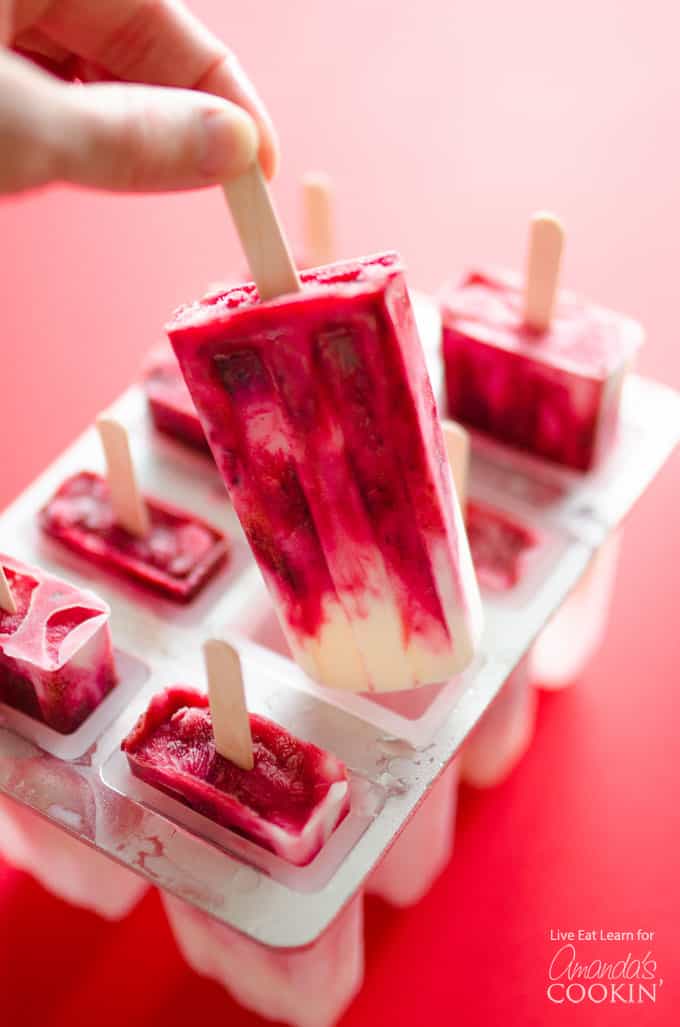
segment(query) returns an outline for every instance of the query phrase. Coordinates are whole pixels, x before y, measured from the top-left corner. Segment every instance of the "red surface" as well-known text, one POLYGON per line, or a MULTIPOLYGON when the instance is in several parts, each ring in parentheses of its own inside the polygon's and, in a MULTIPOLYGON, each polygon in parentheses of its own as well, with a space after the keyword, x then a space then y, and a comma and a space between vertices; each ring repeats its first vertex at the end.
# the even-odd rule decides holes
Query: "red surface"
MULTIPOLYGON (((341 250, 348 254, 391 246, 401 249, 419 284, 435 287, 465 262, 519 263, 529 211, 549 204, 568 221, 565 284, 640 318, 650 331, 641 369, 680 386, 680 354, 677 348, 677 270, 680 265, 677 38, 677 10, 669 4, 644 5, 634 0, 574 0, 556 21, 554 6, 533 0, 508 5, 430 0, 399 6, 393 0, 232 4, 196 0, 255 72, 279 122, 286 154, 277 194, 289 224, 296 220, 298 176, 312 164, 333 173, 338 186, 341 250), (415 147, 404 132, 409 118, 417 118, 420 134, 415 147)), ((680 661, 677 602, 680 531, 677 514, 680 459, 676 458, 630 519, 606 646, 573 691, 542 698, 534 747, 505 785, 489 793, 463 792, 455 859, 432 893, 415 909, 401 914, 369 902, 367 983, 342 1027, 446 1025, 676 1025, 680 1000, 680 915, 677 686, 680 661), (552 1007, 545 998, 551 929, 653 929, 652 947, 663 983, 656 1006, 552 1007)), ((0 348, 5 431, 0 437, 0 503, 10 500, 130 379, 174 304, 197 294, 237 262, 236 246, 218 194, 149 199, 94 197, 59 190, 0 208, 0 348)), ((26 877, 4 868, 0 873, 0 1022, 3 1027, 171 1027, 206 1022, 242 1027, 259 1023, 185 968, 151 895, 127 921, 113 926, 49 898, 26 877)))

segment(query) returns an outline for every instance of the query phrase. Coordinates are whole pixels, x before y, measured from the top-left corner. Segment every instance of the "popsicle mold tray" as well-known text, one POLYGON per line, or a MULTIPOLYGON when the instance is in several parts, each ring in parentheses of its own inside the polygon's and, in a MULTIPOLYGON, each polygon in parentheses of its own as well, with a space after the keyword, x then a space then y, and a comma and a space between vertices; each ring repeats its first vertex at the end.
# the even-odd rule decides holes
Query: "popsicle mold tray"
MULTIPOLYGON (((269 600, 211 458, 154 431, 141 388, 133 385, 116 404, 113 411, 129 427, 144 491, 194 512, 229 534, 232 558, 190 604, 180 607, 83 560, 40 535, 36 514, 64 479, 83 469, 102 470, 96 431, 89 429, 0 517, 2 550, 97 593, 110 607, 119 683, 78 730, 67 736, 0 704, 0 790, 36 811, 75 837, 105 853, 167 891, 257 941, 276 948, 297 948, 313 942, 349 903, 451 760, 542 628, 580 580, 593 555, 630 510, 670 454, 680 435, 680 397, 665 387, 632 375, 624 386, 620 430, 612 453, 600 468, 584 477, 474 437, 469 492, 477 518, 498 514, 525 527, 532 542, 501 589, 493 572, 481 575, 486 624, 480 653, 465 673, 446 684, 399 693, 353 695, 324 689, 307 678, 288 655, 269 600), (155 693, 176 682, 205 688, 200 643, 215 632, 229 639, 240 651, 249 708, 278 722, 295 734, 335 753, 350 769, 351 812, 309 866, 295 867, 132 777, 119 745, 155 693)), ((423 340, 436 389, 441 382, 436 330, 425 329, 423 340)), ((435 316, 426 310, 424 324, 437 329, 435 316)))

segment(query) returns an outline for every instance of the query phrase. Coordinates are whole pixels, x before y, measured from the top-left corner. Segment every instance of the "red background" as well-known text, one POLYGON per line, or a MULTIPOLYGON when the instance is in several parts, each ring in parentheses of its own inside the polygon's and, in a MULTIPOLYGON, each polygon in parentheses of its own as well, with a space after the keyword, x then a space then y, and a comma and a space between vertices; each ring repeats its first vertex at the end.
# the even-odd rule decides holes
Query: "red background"
MULTIPOLYGON (((310 0, 241 4, 199 0, 193 4, 235 48, 261 86, 281 130, 285 160, 276 192, 284 217, 295 235, 299 176, 311 166, 329 171, 337 182, 340 249, 345 254, 393 246, 402 250, 417 285, 432 287, 467 260, 521 261, 527 216, 537 206, 558 209, 568 225, 566 283, 642 318, 650 332, 641 370, 680 386, 675 315, 680 261, 677 33, 680 17, 665 0, 574 0, 557 16, 553 5, 527 0, 504 6, 487 0, 320 3, 310 0)), ((542 698, 533 748, 504 785, 488 793, 462 790, 455 858, 428 898, 410 912, 395 912, 373 899, 367 903, 367 983, 342 1024, 546 1024, 675 1024, 680 1003, 677 737, 677 567, 680 560, 677 457, 630 519, 606 645, 573 690, 542 698), (545 998, 551 929, 654 929, 652 948, 664 981, 656 1007, 553 1007, 545 998)), ((111 198, 58 189, 0 206, 0 287, 3 424, 0 440, 0 503, 8 502, 132 377, 170 310, 240 261, 219 193, 155 198, 111 198)), ((0 864, 0 1023, 5 1027, 126 1024, 130 1027, 217 1021, 236 1026, 260 1022, 186 969, 163 923, 158 899, 150 895, 124 923, 112 926, 48 897, 32 880, 0 864)))

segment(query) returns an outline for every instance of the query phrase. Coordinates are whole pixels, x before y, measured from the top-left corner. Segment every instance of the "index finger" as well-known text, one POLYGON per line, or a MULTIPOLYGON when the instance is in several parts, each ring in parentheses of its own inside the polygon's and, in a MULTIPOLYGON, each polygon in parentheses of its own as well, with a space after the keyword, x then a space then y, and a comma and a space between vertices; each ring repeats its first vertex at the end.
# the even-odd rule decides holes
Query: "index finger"
MULTIPOLYGON (((56 42, 119 79, 126 81, 201 90, 228 99, 247 110, 256 121, 260 135, 260 160, 265 174, 271 178, 276 168, 278 147, 271 119, 261 99, 233 53, 180 3, 172 0, 69 0, 52 0, 51 4, 43 3, 35 25, 56 42)), ((20 3, 16 28, 22 28, 20 3)), ((34 9, 42 5, 33 0, 28 6, 34 9)))

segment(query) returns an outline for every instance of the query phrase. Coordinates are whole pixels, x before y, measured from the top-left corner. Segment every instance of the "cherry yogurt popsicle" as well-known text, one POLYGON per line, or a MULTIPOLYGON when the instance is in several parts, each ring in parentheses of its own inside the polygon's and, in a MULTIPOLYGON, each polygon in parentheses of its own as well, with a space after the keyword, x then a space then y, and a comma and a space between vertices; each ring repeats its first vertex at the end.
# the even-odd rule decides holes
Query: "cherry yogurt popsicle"
POLYGON ((92 593, 75 587, 44 571, 28 565, 1 553, 0 564, 11 593, 14 610, 0 607, 0 701, 21 711, 63 734, 75 731, 117 683, 109 624, 109 607, 92 593))
MULTIPOLYGON (((526 280, 507 272, 492 269, 469 272, 458 286, 448 288, 442 295, 443 351, 449 412, 472 426, 512 446, 579 471, 589 471, 606 452, 616 434, 621 390, 626 372, 645 336, 639 323, 594 305, 556 288, 563 233, 557 221, 547 215, 534 216, 526 280)), ((597 560, 591 571, 539 639, 533 653, 531 677, 557 688, 573 679, 588 661, 603 634, 616 561, 614 556, 597 560)))
POLYGON ((539 214, 533 218, 527 277, 492 268, 469 271, 458 284, 447 287, 441 296, 443 354, 449 415, 514 447, 580 471, 590 470, 607 450, 616 430, 621 389, 626 371, 643 340, 642 326, 628 317, 594 305, 566 291, 556 291, 563 231, 555 218, 539 214))
POLYGON ((170 347, 167 343, 157 346, 151 353, 143 370, 143 383, 152 419, 158 430, 198 450, 209 452, 209 447, 194 405, 176 359, 170 347))
POLYGON ((521 582, 529 555, 539 543, 538 537, 528 526, 503 512, 477 502, 468 502, 466 510, 465 519, 473 562, 481 588, 498 593, 508 591, 521 582))
MULTIPOLYGON (((167 342, 154 347, 147 360, 143 372, 143 384, 152 420, 159 431, 201 451, 210 452, 200 420, 176 358, 167 342)), ((331 183, 327 176, 317 173, 305 174, 302 184, 302 195, 305 245, 303 259, 298 261, 299 266, 306 267, 329 263, 334 259, 333 204, 331 183)), ((214 293, 224 292, 230 282, 211 284, 206 293, 207 300, 214 293)), ((238 278, 231 283, 238 284, 238 278)))
POLYGON ((440 427, 399 259, 395 254, 382 254, 301 273, 301 290, 261 302, 254 285, 244 285, 180 309, 167 329, 231 499, 273 598, 284 631, 295 658, 310 675, 325 685, 357 691, 401 689, 446 680, 469 663, 481 632, 481 606, 460 511, 454 497, 440 427))
POLYGON ((85 558, 133 579, 172 600, 186 603, 193 598, 227 559, 228 547, 225 537, 209 524, 189 513, 157 500, 146 499, 149 521, 148 531, 140 536, 131 533, 117 521, 112 504, 109 486, 105 479, 91 472, 81 472, 67 479, 40 513, 40 526, 46 534, 85 558))
POLYGON ((208 697, 198 691, 175 685, 156 696, 122 745, 133 773, 145 782, 161 790, 227 828, 232 829, 295 865, 304 865, 313 859, 349 810, 349 786, 345 765, 331 754, 292 736, 277 724, 254 714, 250 714, 254 767, 246 771, 221 755, 216 749, 208 697))
MULTIPOLYGON (((74 732, 116 684, 107 606, 89 592, 82 591, 38 569, 3 555, 0 559, 0 575, 8 587, 14 612, 0 608, 0 701, 19 709, 61 733, 74 732)), ((31 874, 57 896, 111 918, 124 917, 147 887, 144 881, 19 803, 0 795, 0 853, 9 862, 31 874)), ((52 805, 63 810, 64 780, 68 775, 69 815, 78 824, 98 816, 84 780, 66 766, 36 776, 35 766, 42 766, 40 756, 17 758, 12 772, 21 784, 30 779, 32 795, 39 794, 45 809, 52 805)))
POLYGON ((458 285, 448 288, 442 298, 443 354, 449 415, 510 445, 583 472, 594 466, 611 441, 616 427, 622 383, 627 368, 642 339, 641 326, 626 317, 589 304, 566 292, 560 293, 552 325, 546 333, 536 333, 522 321, 522 280, 513 273, 488 269, 469 272, 458 285))

